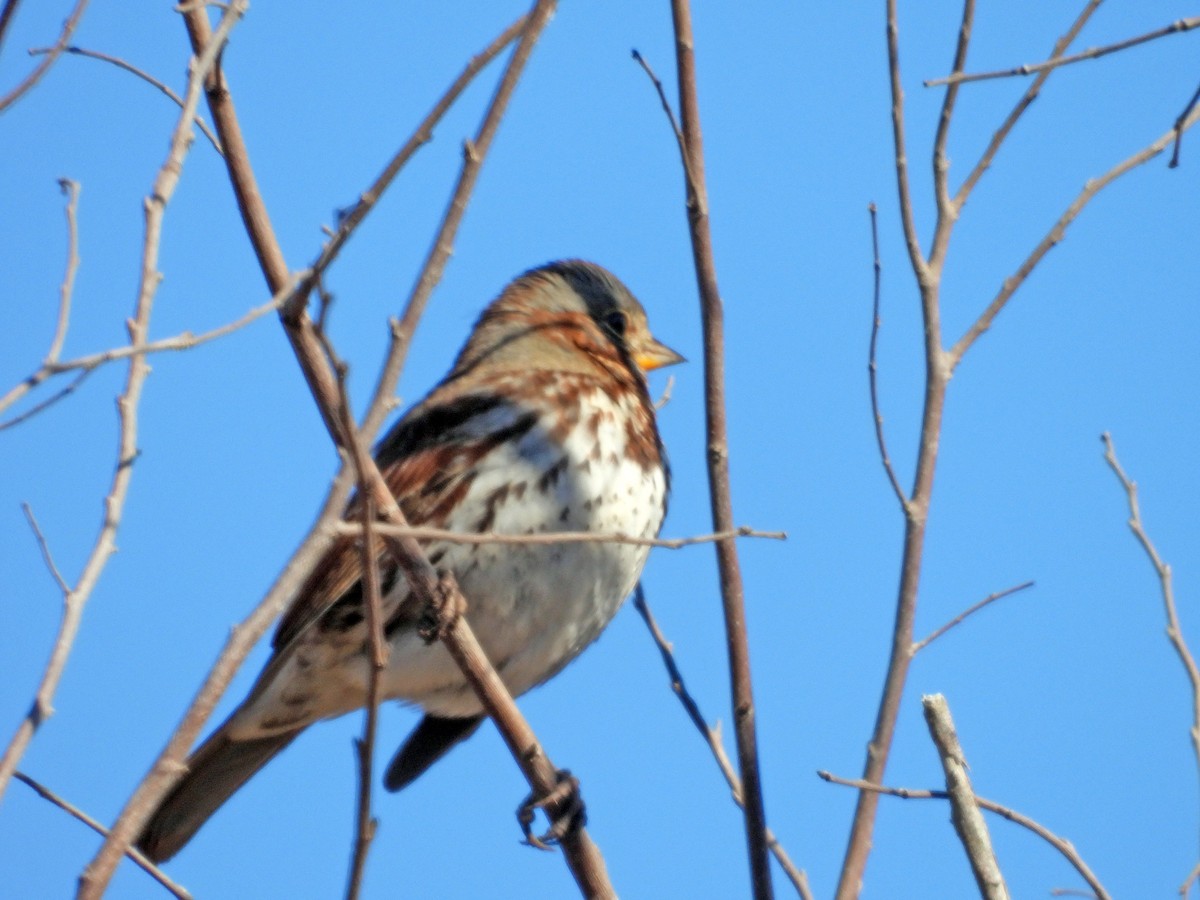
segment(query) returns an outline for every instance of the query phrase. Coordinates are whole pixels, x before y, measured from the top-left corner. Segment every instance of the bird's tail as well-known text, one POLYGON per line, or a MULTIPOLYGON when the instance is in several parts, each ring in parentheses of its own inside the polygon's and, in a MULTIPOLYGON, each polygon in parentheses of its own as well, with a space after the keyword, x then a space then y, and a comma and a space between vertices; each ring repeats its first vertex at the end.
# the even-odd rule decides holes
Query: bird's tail
POLYGON ((228 799, 261 768, 288 745, 300 733, 300 729, 271 736, 246 740, 234 740, 226 736, 227 729, 222 725, 187 761, 188 771, 165 798, 149 820, 136 843, 137 847, 154 862, 162 862, 176 854, 217 810, 228 799))

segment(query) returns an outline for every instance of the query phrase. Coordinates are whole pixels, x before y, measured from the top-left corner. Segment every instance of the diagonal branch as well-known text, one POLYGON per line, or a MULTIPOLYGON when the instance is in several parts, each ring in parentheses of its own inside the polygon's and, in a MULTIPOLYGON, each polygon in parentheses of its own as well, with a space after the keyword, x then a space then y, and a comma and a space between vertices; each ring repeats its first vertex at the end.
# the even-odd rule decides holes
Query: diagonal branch
MULTIPOLYGON (((743 807, 741 782, 725 751, 719 726, 709 726, 698 705, 685 686, 682 674, 676 662, 671 644, 663 634, 647 603, 642 585, 639 583, 635 591, 634 606, 644 621, 660 653, 674 692, 679 699, 689 719, 705 741, 730 789, 733 801, 739 808, 743 807)), ((765 838, 770 850, 803 900, 813 900, 805 872, 796 867, 770 828, 766 828, 765 838)))
POLYGON ((1057 56, 1039 63, 1022 65, 1014 68, 977 73, 966 73, 956 68, 949 76, 928 80, 922 83, 927 87, 959 84, 1015 76, 1027 76, 1082 61, 1095 59, 1169 35, 1185 32, 1200 26, 1200 17, 1191 17, 1178 20, 1162 28, 1115 43, 1093 48, 1067 56, 1057 56))
MULTIPOLYGON (((103 837, 108 836, 108 830, 99 822, 82 810, 67 801, 31 777, 17 770, 14 774, 15 779, 27 785, 41 797, 78 820, 103 837)), ((192 896, 188 891, 168 877, 162 870, 148 859, 137 848, 129 847, 125 854, 136 864, 162 885, 170 893, 181 900, 192 900, 192 896)))
POLYGON ((974 604, 952 619, 938 628, 921 640, 913 644, 912 651, 914 656, 931 643, 961 623, 967 618, 995 601, 1032 587, 1035 582, 1031 580, 989 595, 982 600, 974 604))
MULTIPOLYGON (((55 62, 60 54, 64 51, 88 4, 88 0, 77 0, 75 7, 65 22, 58 39, 52 49, 44 58, 16 87, 0 98, 0 113, 4 112, 14 103, 35 86, 55 62)), ((6 6, 4 24, 7 25, 13 9, 6 6)))
POLYGON ((945 774, 948 798, 952 811, 952 821, 969 860, 981 897, 987 900, 1008 900, 1009 893, 995 856, 986 824, 978 806, 968 773, 968 768, 945 697, 940 694, 923 696, 922 701, 924 714, 931 737, 937 749, 945 774))
POLYGON ((1193 110, 1180 126, 1169 130, 1144 148, 1113 167, 1098 178, 1089 180, 1048 232, 1012 275, 1006 278, 997 294, 980 316, 948 352, 948 362, 953 371, 973 343, 986 331, 1017 290, 1050 249, 1062 240, 1068 228, 1092 199, 1108 185, 1130 171, 1161 154, 1175 139, 1177 134, 1193 126, 1200 117, 1200 107, 1193 110))

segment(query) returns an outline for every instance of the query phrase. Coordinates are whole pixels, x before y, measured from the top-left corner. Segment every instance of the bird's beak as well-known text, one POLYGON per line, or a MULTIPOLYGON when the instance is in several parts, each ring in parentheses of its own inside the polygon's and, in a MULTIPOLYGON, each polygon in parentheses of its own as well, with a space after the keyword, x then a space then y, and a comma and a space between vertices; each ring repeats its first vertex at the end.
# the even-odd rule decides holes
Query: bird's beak
POLYGON ((651 338, 634 353, 634 360, 638 367, 647 372, 663 367, 680 363, 687 361, 683 356, 655 339, 651 338))

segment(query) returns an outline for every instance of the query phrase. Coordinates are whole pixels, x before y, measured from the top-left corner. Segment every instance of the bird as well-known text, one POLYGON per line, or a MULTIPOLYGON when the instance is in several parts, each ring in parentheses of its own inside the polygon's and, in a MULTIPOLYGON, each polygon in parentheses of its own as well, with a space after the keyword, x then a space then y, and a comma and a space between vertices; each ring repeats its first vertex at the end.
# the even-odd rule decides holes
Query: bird
MULTIPOLYGON (((643 306, 617 277, 596 263, 570 258, 531 269, 510 282, 482 312, 447 376, 393 425, 375 449, 376 464, 409 524, 460 532, 517 535, 580 531, 657 538, 666 512, 671 474, 644 373, 685 359, 652 336, 643 306)), ((360 537, 340 536, 289 604, 274 634, 271 655, 245 699, 186 761, 186 772, 151 815, 135 844, 158 863, 175 855, 234 793, 311 724, 364 707, 371 664, 364 599, 360 537)), ((618 542, 466 543, 432 539, 420 542, 432 566, 455 577, 467 602, 467 620, 509 691, 516 697, 553 677, 599 636, 641 577, 650 546, 618 542)), ((476 730, 486 716, 478 698, 443 645, 422 638, 423 609, 393 557, 381 545, 378 558, 388 666, 380 674, 379 697, 418 706, 424 715, 390 762, 383 781, 388 790, 399 791, 476 730)), ((353 498, 344 516, 358 517, 353 498)))

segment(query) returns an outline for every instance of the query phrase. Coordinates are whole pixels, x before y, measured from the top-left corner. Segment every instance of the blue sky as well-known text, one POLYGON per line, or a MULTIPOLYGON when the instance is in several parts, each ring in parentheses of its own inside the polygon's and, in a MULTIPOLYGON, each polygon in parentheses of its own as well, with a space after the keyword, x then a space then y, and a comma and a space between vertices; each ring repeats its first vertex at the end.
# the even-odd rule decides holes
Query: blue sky
MULTIPOLYGON (((1092 204, 967 357, 950 386, 917 620, 922 635, 988 594, 1032 578, 1037 587, 997 604, 921 653, 912 670, 887 782, 937 788, 942 776, 920 712, 920 693, 946 693, 980 794, 1022 810, 1073 842, 1114 895, 1172 893, 1196 862, 1199 801, 1187 682, 1166 641, 1157 581, 1125 525, 1125 498, 1102 460, 1099 433, 1108 429, 1141 493, 1145 524, 1173 569, 1185 636, 1200 635, 1197 301, 1200 145, 1189 135, 1177 171, 1161 158, 1121 180, 1092 204)), ((713 230, 727 321, 732 474, 737 522, 790 533, 787 543, 742 542, 768 821, 821 897, 833 892, 855 796, 816 779, 817 768, 857 777, 875 713, 891 627, 903 524, 876 454, 865 378, 872 281, 867 203, 878 203, 884 277, 879 389, 892 455, 904 484, 911 480, 921 400, 920 318, 897 215, 881 4, 786 4, 742 10, 702 3, 694 12, 713 230)), ((115 555, 91 601, 51 718, 21 767, 105 822, 112 820, 161 748, 233 624, 252 608, 310 525, 336 460, 278 325, 268 318, 216 344, 151 360, 132 488, 115 555)), ((418 332, 399 392, 408 404, 443 375, 478 311, 512 275, 546 260, 577 255, 608 265, 641 297, 657 336, 689 357, 659 418, 676 474, 666 536, 710 531, 704 462, 700 329, 676 149, 650 85, 628 54, 636 46, 674 92, 668 5, 566 3, 536 51, 481 177, 445 277, 418 332)), ((258 3, 236 30, 224 60, 266 203, 291 267, 307 265, 336 209, 349 206, 455 75, 525 4, 418 4, 382 9, 258 3)), ((5 238, 0 244, 0 389, 33 371, 51 340, 66 243, 58 177, 79 180, 81 258, 66 356, 122 344, 137 284, 143 202, 177 111, 152 89, 103 63, 67 57, 0 122, 5 238)), ((521 704, 553 760, 581 777, 593 835, 624 898, 747 894, 741 822, 715 767, 669 689, 656 651, 635 612, 626 608, 592 650, 521 704)), ((967 205, 951 247, 942 300, 948 339, 965 329, 1083 185, 1167 130, 1196 86, 1195 39, 1187 34, 1055 74, 967 205)), ((114 404, 125 371, 112 365, 55 408, 0 436, 0 723, 5 739, 28 707, 61 607, 18 505, 30 502, 67 577, 76 576, 98 526, 116 444, 114 404)), ((560 860, 519 846, 512 812, 527 786, 488 726, 403 794, 378 796, 367 896, 568 896, 572 884, 560 860)), ((357 715, 315 727, 248 785, 167 869, 198 896, 329 897, 342 892, 352 836, 357 715)), ((326 281, 337 297, 331 327, 361 409, 386 345, 386 322, 407 296, 498 68, 473 85, 354 239, 326 281)), ((154 337, 214 328, 267 298, 218 157, 198 141, 166 216, 154 337)), ((729 720, 728 688, 712 549, 652 553, 644 581, 651 604, 707 717, 729 720)), ((883 800, 864 897, 955 897, 975 889, 941 803, 883 800)), ((0 805, 0 882, 9 896, 66 896, 98 843, 93 834, 16 783, 0 805)), ((929 150, 942 94, 919 83, 948 71, 960 8, 940 1, 902 10, 901 35, 916 213, 924 245, 932 227, 929 150)), ((183 89, 186 33, 170 7, 94 3, 75 42, 125 58, 183 89)), ((1077 12, 1074 3, 981 4, 968 69, 1040 61, 1077 12)), ((1015 897, 1082 885, 1051 848, 1008 823, 991 819, 993 842, 1015 897)), ((950 141, 953 183, 961 179, 1025 84, 1008 79, 964 88, 950 141)), ((1182 2, 1106 5, 1078 45, 1104 45, 1195 12, 1182 2)), ((51 43, 65 11, 23 7, 0 57, 0 83, 11 86, 29 67, 24 48, 51 43)), ((416 721, 413 711, 385 707, 379 750, 385 759, 416 721)), ((128 863, 113 882, 113 898, 159 897, 161 889, 128 863)), ((218 717, 244 693, 266 654, 260 647, 232 688, 218 717)))

